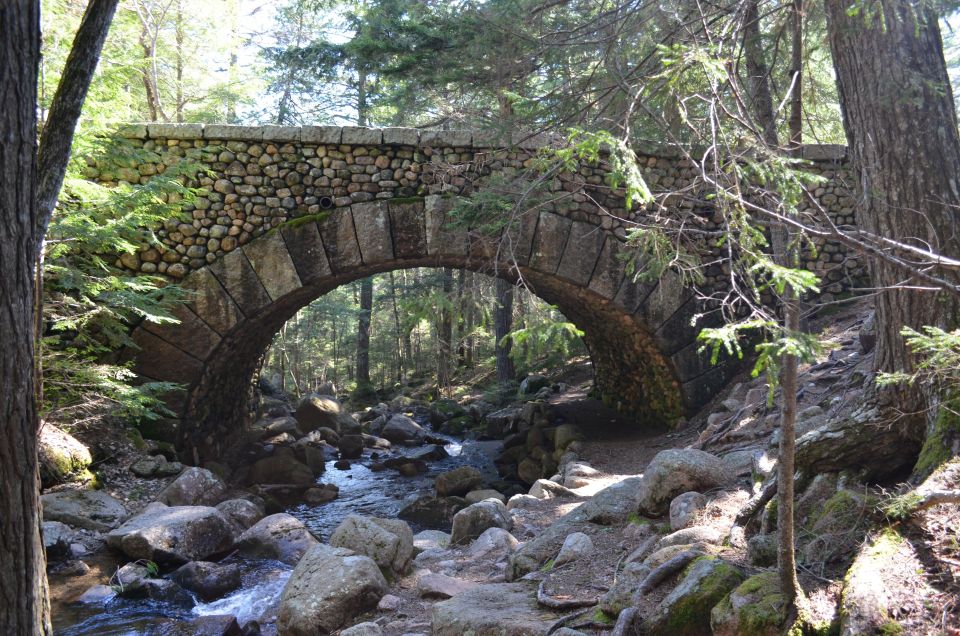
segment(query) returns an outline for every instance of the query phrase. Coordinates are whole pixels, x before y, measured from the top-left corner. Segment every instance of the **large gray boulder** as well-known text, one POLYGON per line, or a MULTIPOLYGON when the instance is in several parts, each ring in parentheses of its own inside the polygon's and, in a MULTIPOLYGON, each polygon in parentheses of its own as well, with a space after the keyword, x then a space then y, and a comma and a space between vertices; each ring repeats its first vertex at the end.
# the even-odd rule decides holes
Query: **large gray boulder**
POLYGON ((503 503, 494 499, 489 499, 484 501, 471 505, 456 513, 453 518, 453 524, 451 534, 451 545, 458 545, 466 544, 477 538, 490 528, 499 528, 509 531, 512 527, 512 519, 503 503))
POLYGON ((42 537, 44 549, 48 562, 61 560, 69 558, 72 554, 70 545, 73 540, 74 532, 70 527, 63 523, 55 521, 46 521, 41 524, 42 537))
POLYGON ((721 459, 711 454, 695 449, 668 449, 658 453, 647 467, 640 482, 639 501, 639 513, 658 517, 668 512, 670 502, 678 495, 685 492, 709 490, 725 483, 729 477, 727 468, 721 459))
POLYGON ((247 530, 237 540, 237 548, 241 554, 252 558, 275 559, 294 566, 308 550, 319 543, 306 527, 297 518, 285 513, 279 513, 265 517, 247 530))
POLYGON ((106 540, 109 546, 122 552, 132 559, 143 559, 163 564, 179 564, 195 560, 202 560, 227 551, 234 545, 235 533, 232 523, 215 508, 204 506, 182 506, 170 507, 154 502, 141 513, 107 534, 106 540))
POLYGON ((38 457, 40 465, 41 482, 43 487, 48 487, 74 479, 86 473, 92 462, 92 457, 88 448, 77 439, 54 425, 44 422, 40 429, 38 440, 38 457))
POLYGON ((212 472, 204 468, 192 467, 184 471, 159 494, 156 500, 171 506, 213 506, 223 501, 228 489, 222 480, 212 472))
POLYGON ((339 432, 338 420, 342 408, 340 404, 334 397, 310 393, 304 396, 301 400, 294 415, 302 431, 307 432, 323 427, 329 428, 339 432))
POLYGON ((58 521, 76 527, 101 532, 106 532, 118 526, 128 515, 123 504, 103 491, 83 490, 85 491, 64 491, 42 495, 41 500, 44 521, 58 521))
POLYGON ((403 414, 394 414, 386 423, 383 428, 377 435, 388 440, 393 443, 416 442, 421 440, 423 436, 423 429, 415 421, 403 414))
POLYGON ((387 583, 374 561, 368 557, 356 554, 348 549, 319 544, 309 550, 298 563, 284 589, 281 599, 277 628, 280 636, 312 636, 329 634, 348 624, 358 615, 375 607, 387 590, 387 583))
POLYGON ((438 497, 457 496, 464 496, 482 484, 484 480, 482 474, 479 470, 472 466, 463 466, 452 470, 441 473, 435 480, 435 486, 438 497))
POLYGON ((456 595, 449 600, 437 603, 433 606, 431 632, 432 636, 545 636, 558 617, 553 611, 539 606, 536 599, 536 588, 525 583, 480 585, 456 595))
POLYGON ((414 548, 412 531, 406 523, 397 519, 384 519, 350 514, 334 531, 328 540, 331 546, 345 548, 372 558, 380 568, 391 571, 398 576, 404 574, 408 569, 413 557, 414 548))

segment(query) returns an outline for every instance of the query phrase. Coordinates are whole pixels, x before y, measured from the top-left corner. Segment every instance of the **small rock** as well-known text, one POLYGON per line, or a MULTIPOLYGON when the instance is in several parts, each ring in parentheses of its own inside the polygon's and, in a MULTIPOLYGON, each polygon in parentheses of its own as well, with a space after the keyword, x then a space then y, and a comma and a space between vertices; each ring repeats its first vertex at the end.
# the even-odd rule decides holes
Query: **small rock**
POLYGON ((331 484, 322 484, 318 487, 308 489, 304 494, 304 501, 311 505, 318 505, 332 501, 337 499, 339 495, 339 488, 331 484))
POLYGON ((413 536, 413 543, 415 552, 423 552, 429 550, 444 549, 450 546, 450 534, 437 530, 424 530, 413 536))
POLYGON ((450 598, 474 588, 479 584, 472 581, 467 581, 440 574, 430 573, 419 577, 417 583, 417 589, 419 594, 422 598, 437 599, 445 599, 450 598))
POLYGON ((466 552, 469 556, 477 558, 491 555, 506 555, 514 551, 520 543, 510 532, 498 527, 494 527, 486 530, 472 543, 466 552))
POLYGON ((400 607, 402 599, 396 596, 389 594, 383 596, 378 604, 377 609, 381 611, 394 611, 400 607))
POLYGON ((402 414, 394 414, 385 424, 379 435, 393 443, 402 443, 421 440, 423 436, 423 429, 412 419, 402 414))
POLYGON ((258 506, 252 502, 244 499, 232 499, 217 504, 216 508, 234 524, 239 534, 248 529, 264 517, 263 510, 258 506))
POLYGON ((716 528, 709 526, 696 526, 679 530, 663 537, 657 544, 657 549, 678 545, 701 544, 721 544, 725 537, 724 533, 716 528))
POLYGON ((197 594, 202 599, 209 602, 221 597, 238 588, 241 583, 241 574, 240 567, 234 564, 224 565, 201 561, 195 561, 186 564, 174 572, 170 578, 184 588, 197 594))
POLYGON ((451 536, 451 543, 455 545, 465 544, 478 537, 487 529, 493 527, 498 527, 509 531, 512 526, 512 521, 503 503, 497 500, 487 500, 468 506, 454 515, 451 536))
POLYGON ((554 562, 555 567, 561 565, 589 556, 594 552, 594 546, 592 541, 589 536, 581 532, 576 532, 567 536, 554 562))
POLYGON ((369 622, 364 622, 343 630, 340 632, 340 636, 379 636, 383 633, 381 628, 377 623, 369 622))
POLYGON ((91 605, 103 605, 114 598, 117 594, 109 585, 94 585, 86 590, 76 601, 77 603, 91 605))
POLYGON ((345 460, 339 460, 334 463, 334 468, 338 470, 350 470, 352 465, 349 461, 345 460))
POLYGON ((706 506, 707 500, 705 496, 697 492, 689 492, 678 495, 671 501, 669 511, 670 525, 673 530, 679 530, 688 526, 694 517, 706 506))
POLYGON ((552 481, 544 479, 539 479, 530 487, 529 495, 538 499, 567 498, 574 498, 578 496, 574 491, 567 487, 552 481))

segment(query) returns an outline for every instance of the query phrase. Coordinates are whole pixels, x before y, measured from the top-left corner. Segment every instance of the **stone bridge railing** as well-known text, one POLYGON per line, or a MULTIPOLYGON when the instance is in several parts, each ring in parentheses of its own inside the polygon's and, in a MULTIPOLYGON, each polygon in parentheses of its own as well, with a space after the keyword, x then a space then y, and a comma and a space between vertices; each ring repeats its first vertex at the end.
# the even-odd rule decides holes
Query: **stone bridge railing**
MULTIPOLYGON (((157 232, 160 244, 122 258, 118 264, 135 271, 164 274, 178 280, 276 227, 302 216, 321 216, 328 210, 386 199, 420 198, 437 194, 469 194, 479 180, 497 176, 508 179, 530 172, 539 149, 557 140, 545 135, 515 135, 510 140, 494 132, 428 131, 406 128, 247 126, 188 124, 134 124, 124 126, 119 133, 131 144, 156 153, 157 159, 136 165, 88 165, 88 177, 106 183, 143 182, 179 161, 189 160, 204 169, 190 185, 201 188, 198 199, 182 207, 193 218, 168 220, 157 232)), ((582 164, 575 172, 560 173, 549 183, 551 211, 560 216, 598 226, 624 239, 628 225, 647 214, 643 208, 625 210, 623 192, 607 185, 608 167, 582 164)), ((815 195, 837 224, 854 224, 854 201, 847 186, 851 181, 843 160, 843 146, 807 146, 804 152, 827 182, 817 189, 815 195)), ((639 154, 642 173, 655 194, 687 190, 695 181, 696 171, 687 159, 654 151, 639 154)), ((821 275, 827 296, 843 291, 849 272, 860 265, 838 244, 822 241, 806 266, 821 275)), ((702 229, 717 229, 710 204, 690 195, 667 198, 667 207, 688 207, 700 213, 704 221, 702 229)), ((723 282, 725 273, 719 265, 707 271, 708 282, 723 282)))

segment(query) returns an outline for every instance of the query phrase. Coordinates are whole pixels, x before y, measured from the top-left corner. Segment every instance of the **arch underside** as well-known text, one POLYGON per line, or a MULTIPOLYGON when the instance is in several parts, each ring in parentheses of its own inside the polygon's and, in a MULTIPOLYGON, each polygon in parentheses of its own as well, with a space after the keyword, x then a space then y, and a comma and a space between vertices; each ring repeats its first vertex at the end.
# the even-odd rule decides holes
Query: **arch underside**
POLYGON ((145 324, 135 329, 135 370, 144 377, 182 383, 187 388, 169 400, 181 419, 181 446, 193 452, 195 462, 219 457, 240 433, 247 418, 252 379, 260 357, 280 327, 301 308, 340 285, 381 272, 416 267, 448 267, 468 269, 525 284, 531 291, 561 311, 581 329, 594 364, 596 389, 605 402, 634 415, 641 426, 667 426, 710 399, 736 369, 732 362, 712 367, 697 351, 696 328, 690 322, 697 309, 696 301, 671 272, 654 284, 634 282, 625 272, 622 243, 611 231, 545 211, 526 213, 496 236, 483 236, 453 225, 446 214, 453 201, 434 195, 425 199, 354 204, 323 217, 298 219, 247 244, 188 277, 182 284, 194 293, 190 302, 176 309, 180 324, 163 326, 145 324))

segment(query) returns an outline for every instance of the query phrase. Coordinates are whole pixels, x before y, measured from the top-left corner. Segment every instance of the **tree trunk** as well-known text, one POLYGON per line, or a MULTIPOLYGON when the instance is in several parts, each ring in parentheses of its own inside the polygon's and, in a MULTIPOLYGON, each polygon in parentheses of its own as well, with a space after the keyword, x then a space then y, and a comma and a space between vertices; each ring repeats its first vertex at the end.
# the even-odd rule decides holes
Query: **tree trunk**
POLYGON ((39 2, 11 0, 0 6, 0 201, 0 328, 5 346, 0 361, 0 499, 5 507, 0 520, 0 634, 51 634, 49 600, 45 574, 45 561, 40 532, 39 478, 37 452, 38 417, 34 391, 33 356, 33 331, 34 265, 45 222, 37 208, 36 96, 40 53, 39 2))
POLYGON ((514 285, 497 277, 496 282, 496 302, 494 318, 496 368, 498 381, 503 384, 513 381, 516 374, 513 362, 510 356, 511 345, 509 341, 503 342, 504 338, 509 334, 512 328, 514 285))
POLYGON ((773 148, 777 147, 778 141, 776 118, 770 87, 769 67, 766 62, 764 49, 762 45, 758 0, 749 0, 744 9, 743 28, 743 47, 750 94, 750 107, 760 127, 763 140, 773 148))
POLYGON ((404 379, 404 363, 402 346, 403 340, 402 326, 398 306, 396 281, 394 271, 388 273, 389 278, 395 331, 394 335, 396 364, 395 369, 396 383, 401 384, 404 379))
POLYGON ((356 357, 356 378, 357 388, 368 387, 370 383, 369 360, 370 336, 370 327, 373 299, 373 277, 361 280, 359 301, 360 309, 358 320, 357 352, 356 357))
MULTIPOLYGON (((797 578, 795 550, 794 487, 799 359, 793 354, 784 354, 782 362, 781 389, 783 400, 781 412, 779 453, 778 458, 778 496, 777 519, 778 545, 778 570, 782 593, 788 606, 795 604, 802 591, 797 578)), ((788 286, 784 296, 784 328, 789 338, 799 335, 799 304, 793 289, 788 286)))
MULTIPOLYGON (((960 171, 960 142, 951 87, 947 73, 937 15, 932 5, 896 0, 882 0, 865 6, 856 16, 848 13, 849 1, 825 0, 829 36, 851 157, 859 172, 861 199, 857 213, 860 230, 922 247, 953 258, 960 256, 956 233, 960 223, 960 193, 956 179, 960 171)), ((869 262, 873 285, 883 290, 875 299, 877 332, 875 370, 887 372, 911 369, 911 355, 901 335, 901 328, 934 325, 949 329, 956 325, 958 301, 942 293, 904 289, 915 282, 908 271, 873 258, 869 262)), ((922 387, 901 385, 878 395, 879 404, 906 416, 901 426, 922 425, 924 410, 932 403, 922 387)), ((955 281, 953 273, 942 274, 955 281)))
POLYGON ((68 163, 75 129, 94 73, 119 0, 90 0, 72 45, 41 136, 38 158, 38 170, 39 180, 37 196, 38 217, 37 242, 42 241, 61 189, 68 163))
POLYGON ((438 336, 438 358, 437 362, 438 376, 438 394, 442 395, 451 382, 451 369, 453 326, 452 314, 450 308, 450 297, 453 287, 453 276, 451 268, 442 268, 442 283, 443 303, 439 313, 438 336))

